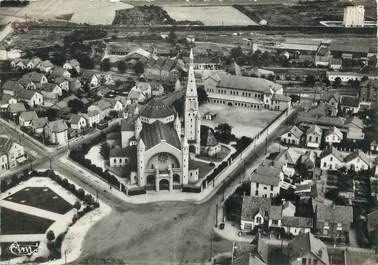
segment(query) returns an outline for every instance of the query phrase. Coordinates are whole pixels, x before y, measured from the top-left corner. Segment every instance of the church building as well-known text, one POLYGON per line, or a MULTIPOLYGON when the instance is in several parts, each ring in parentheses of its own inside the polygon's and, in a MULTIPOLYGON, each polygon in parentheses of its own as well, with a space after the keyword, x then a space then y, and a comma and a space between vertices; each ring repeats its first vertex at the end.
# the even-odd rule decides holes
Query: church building
POLYGON ((191 62, 189 66, 188 76, 185 99, 184 122, 183 134, 180 120, 174 108, 167 104, 163 99, 155 98, 139 109, 138 107, 134 108, 132 112, 121 122, 121 137, 120 144, 114 148, 110 150, 109 160, 110 168, 128 168, 128 184, 144 187, 148 190, 169 190, 180 189, 184 185, 197 182, 199 179, 199 170, 190 158, 190 153, 199 154, 201 149, 200 147, 201 137, 201 120, 199 112, 197 89, 194 75, 193 62, 193 55, 191 51, 191 62))

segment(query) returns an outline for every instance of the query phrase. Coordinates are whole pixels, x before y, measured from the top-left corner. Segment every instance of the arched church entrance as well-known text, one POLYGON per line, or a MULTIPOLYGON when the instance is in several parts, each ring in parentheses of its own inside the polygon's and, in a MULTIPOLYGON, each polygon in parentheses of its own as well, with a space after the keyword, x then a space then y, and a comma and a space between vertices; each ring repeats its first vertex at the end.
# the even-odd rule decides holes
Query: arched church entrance
POLYGON ((169 190, 169 181, 166 179, 162 179, 161 181, 160 179, 159 186, 159 190, 169 190))
POLYGON ((228 102, 228 106, 232 107, 234 105, 230 102, 228 102))
POLYGON ((175 184, 179 184, 180 182, 180 176, 178 174, 174 174, 173 177, 173 183, 175 184))

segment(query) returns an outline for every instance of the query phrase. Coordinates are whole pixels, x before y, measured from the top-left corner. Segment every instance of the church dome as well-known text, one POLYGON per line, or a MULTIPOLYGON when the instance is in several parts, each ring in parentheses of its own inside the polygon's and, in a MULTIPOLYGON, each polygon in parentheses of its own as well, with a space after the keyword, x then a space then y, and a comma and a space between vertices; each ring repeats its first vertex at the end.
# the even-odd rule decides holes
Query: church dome
POLYGON ((146 105, 142 111, 141 110, 140 116, 147 118, 158 119, 165 118, 170 116, 175 115, 175 111, 171 106, 167 105, 164 101, 158 100, 152 100, 146 105))

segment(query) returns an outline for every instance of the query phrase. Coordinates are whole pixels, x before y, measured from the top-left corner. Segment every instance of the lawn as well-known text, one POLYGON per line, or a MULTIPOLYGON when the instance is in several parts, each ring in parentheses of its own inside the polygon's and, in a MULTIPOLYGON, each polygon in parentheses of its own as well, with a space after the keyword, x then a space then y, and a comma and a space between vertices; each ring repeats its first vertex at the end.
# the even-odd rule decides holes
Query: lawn
POLYGON ((204 162, 200 161, 192 160, 190 162, 190 169, 195 168, 199 168, 199 179, 200 179, 206 176, 213 168, 213 167, 209 165, 209 163, 204 162))
POLYGON ((200 106, 200 113, 203 118, 205 113, 211 111, 216 113, 217 115, 215 119, 211 121, 202 119, 202 125, 205 125, 214 128, 221 123, 227 123, 232 126, 232 133, 236 135, 236 137, 240 137, 244 136, 253 137, 271 122, 274 118, 280 114, 281 112, 262 109, 260 110, 253 110, 242 108, 230 107, 225 105, 209 103, 207 103, 200 106))
POLYGON ((41 234, 45 233, 48 228, 54 221, 30 215, 15 211, 5 208, 1 208, 1 234, 41 234))
POLYGON ((5 198, 5 200, 34 207, 53 212, 61 214, 65 214, 74 207, 50 189, 46 187, 27 187, 5 198))
POLYGON ((248 17, 233 7, 231 6, 205 6, 207 7, 195 6, 191 7, 185 6, 166 6, 163 8, 167 11, 171 18, 175 19, 177 21, 199 21, 203 23, 207 26, 212 26, 223 25, 227 26, 236 25, 253 25, 257 24, 248 17))

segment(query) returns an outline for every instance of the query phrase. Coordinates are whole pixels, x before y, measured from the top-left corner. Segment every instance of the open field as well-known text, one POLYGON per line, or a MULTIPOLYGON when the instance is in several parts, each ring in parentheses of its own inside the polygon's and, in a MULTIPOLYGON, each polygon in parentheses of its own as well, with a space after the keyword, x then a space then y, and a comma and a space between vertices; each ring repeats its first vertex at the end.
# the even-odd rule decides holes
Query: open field
POLYGON ((77 23, 100 24, 111 24, 113 21, 115 16, 116 10, 131 8, 134 6, 123 3, 98 0, 40 0, 38 1, 32 2, 28 5, 22 8, 11 7, 7 7, 1 10, 0 14, 5 14, 8 16, 13 16, 16 18, 23 18, 26 16, 38 19, 52 19, 54 18, 72 14, 71 21, 77 23))
POLYGON ((170 17, 177 21, 199 21, 203 23, 208 26, 225 25, 255 25, 256 23, 246 16, 234 8, 230 6, 211 6, 201 7, 197 6, 191 7, 171 7, 167 6, 163 8, 169 13, 170 17))
POLYGON ((44 187, 27 187, 5 198, 5 200, 26 205, 61 214, 64 214, 73 208, 73 206, 55 193, 51 189, 44 187))
POLYGON ((232 133, 239 137, 244 136, 253 137, 260 131, 270 123, 280 112, 267 110, 250 110, 248 109, 231 107, 219 104, 206 103, 200 107, 200 112, 202 116, 207 112, 211 111, 216 113, 217 115, 215 119, 211 121, 207 120, 202 120, 202 124, 214 128, 221 123, 229 123, 232 127, 232 133))

